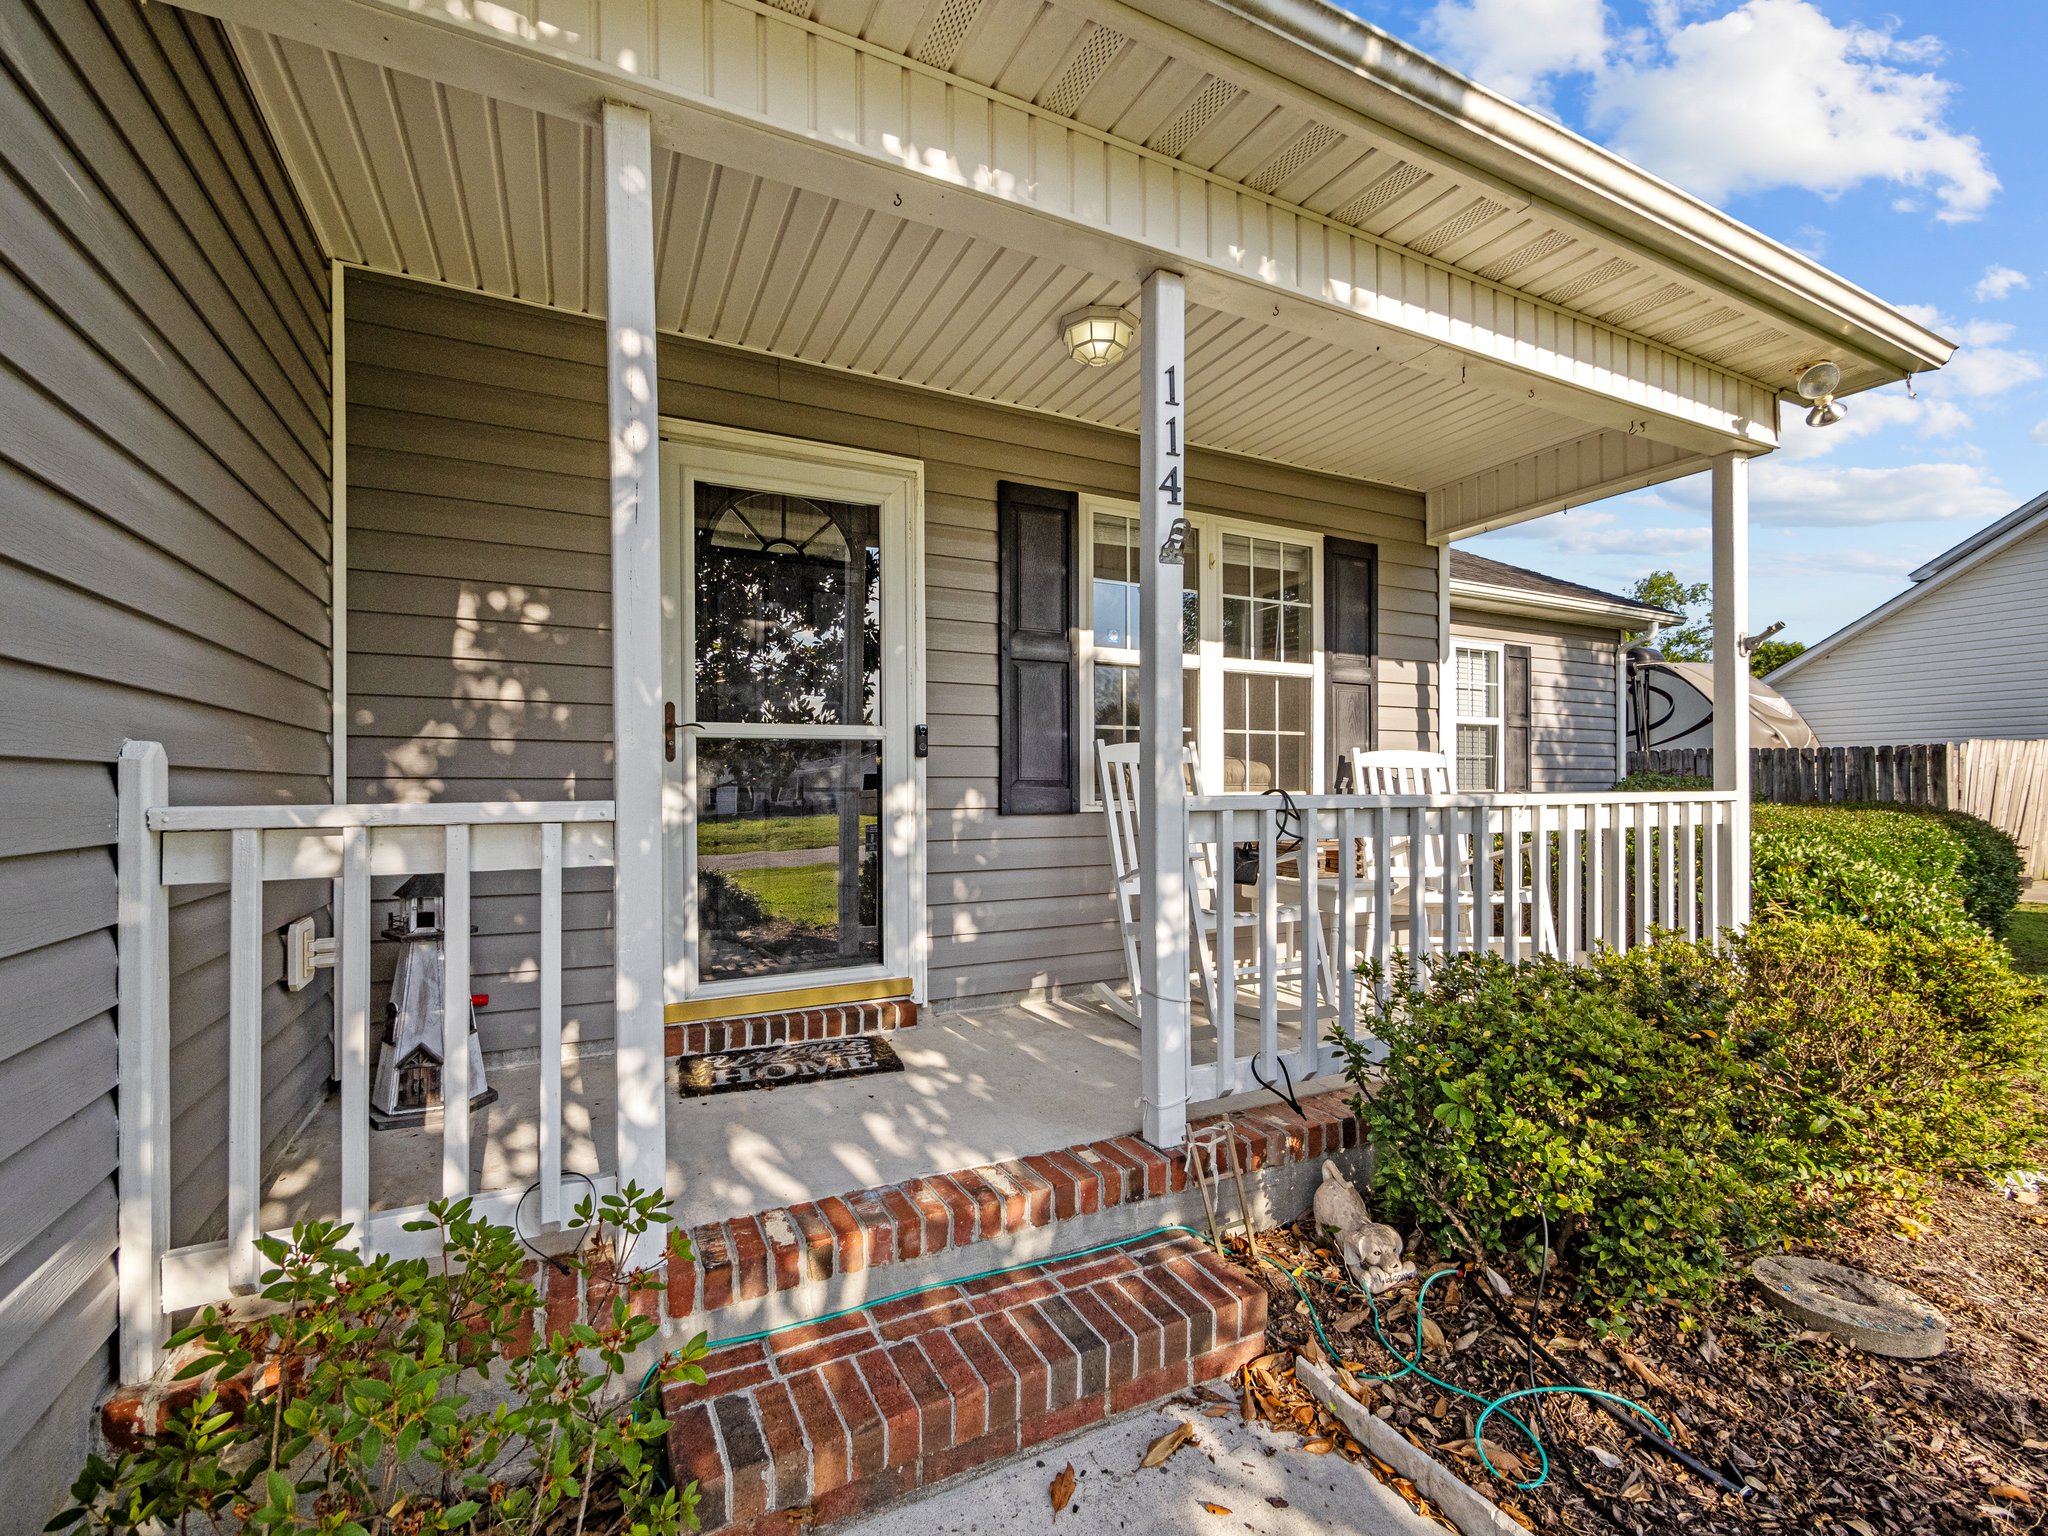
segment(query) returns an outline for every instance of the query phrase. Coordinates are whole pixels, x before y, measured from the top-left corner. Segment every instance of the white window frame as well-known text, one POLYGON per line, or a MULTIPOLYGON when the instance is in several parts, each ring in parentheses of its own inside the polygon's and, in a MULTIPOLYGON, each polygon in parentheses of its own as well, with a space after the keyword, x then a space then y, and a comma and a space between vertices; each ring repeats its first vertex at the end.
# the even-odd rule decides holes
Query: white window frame
POLYGON ((1473 793, 1500 793, 1505 782, 1505 715, 1507 700, 1507 683, 1504 642, 1453 636, 1450 656, 1447 718, 1449 722, 1449 759, 1453 792, 1465 792, 1457 782, 1460 757, 1459 728, 1462 724, 1489 725, 1494 729, 1494 770, 1492 787, 1473 793), (1494 655, 1499 712, 1492 716, 1465 716, 1459 704, 1458 655, 1461 651, 1486 652, 1494 655))
POLYGON ((816 988, 908 976, 916 999, 925 999, 928 950, 926 823, 927 762, 914 756, 913 728, 926 720, 923 572, 924 468, 921 461, 792 438, 664 417, 662 421, 664 687, 682 722, 694 721, 694 678, 682 665, 694 621, 690 564, 695 542, 688 536, 697 480, 880 506, 882 540, 882 681, 875 724, 726 726, 721 734, 875 740, 880 744, 883 786, 883 955, 880 963, 796 972, 783 976, 704 981, 698 974, 695 887, 694 729, 679 728, 676 758, 665 763, 664 818, 667 867, 665 1003, 816 988))
MULTIPOLYGON (((1310 682, 1309 794, 1325 792, 1324 534, 1296 526, 1191 511, 1186 515, 1197 536, 1201 565, 1198 575, 1199 637, 1196 653, 1183 653, 1184 687, 1194 687, 1197 698, 1197 750, 1205 793, 1222 793, 1224 682, 1226 672, 1303 677, 1310 682), (1224 656, 1222 636, 1222 540, 1229 533, 1305 546, 1310 550, 1309 653, 1308 663, 1269 662, 1224 656)), ((1077 699, 1082 809, 1098 810, 1103 806, 1096 778, 1093 702, 1096 663, 1136 666, 1141 656, 1136 648, 1097 646, 1094 638, 1093 579, 1095 519, 1101 514, 1138 520, 1138 503, 1084 492, 1080 498, 1078 545, 1081 589, 1077 596, 1077 699)))

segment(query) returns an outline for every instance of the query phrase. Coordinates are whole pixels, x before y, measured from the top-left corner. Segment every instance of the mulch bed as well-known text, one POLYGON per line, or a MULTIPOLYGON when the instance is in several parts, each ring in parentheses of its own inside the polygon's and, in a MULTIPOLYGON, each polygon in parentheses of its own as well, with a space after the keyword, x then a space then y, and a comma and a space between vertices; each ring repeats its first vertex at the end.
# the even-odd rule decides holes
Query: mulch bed
MULTIPOLYGON (((1712 1308, 1692 1315, 1667 1307, 1632 1311, 1625 1334, 1603 1338, 1581 1307, 1547 1298, 1533 1332, 1583 1383, 1641 1401, 1672 1427, 1685 1450, 1751 1489, 1739 1500, 1651 1451, 1582 1399, 1542 1398, 1551 1480, 1524 1492, 1487 1474, 1470 1439, 1477 1408, 1416 1379, 1358 1386, 1355 1395, 1532 1529, 1596 1532, 1821 1532, 1860 1536, 2048 1530, 2048 1196, 2030 1205, 1984 1185, 1954 1183, 1914 1216, 1875 1212, 1835 1241, 1806 1251, 1879 1274, 1921 1294, 1946 1316, 1951 1334, 1944 1355, 1915 1363, 1861 1354, 1774 1311, 1746 1284, 1731 1287, 1712 1308)), ((1429 1299, 1431 1373, 1488 1396, 1522 1387, 1526 1347, 1457 1278, 1436 1282, 1429 1299)), ((1308 1281, 1340 1359, 1366 1376, 1396 1369, 1352 1296, 1308 1281)), ((1254 1410, 1327 1453, 1331 1427, 1293 1382, 1282 1357, 1268 1357, 1254 1410)), ((1284 1352, 1315 1348, 1313 1327, 1286 1276, 1236 1250, 1231 1256, 1270 1291, 1270 1346, 1284 1352)), ((1308 1219, 1260 1237, 1267 1254, 1335 1278, 1343 1273, 1308 1219)), ((1380 1299, 1388 1336, 1407 1353, 1415 1336, 1414 1283, 1380 1299)), ((1527 1453, 1519 1434, 1496 1414, 1485 1429, 1489 1452, 1527 1453)), ((1526 1321, 1532 1278, 1517 1271, 1510 1308, 1526 1321)), ((1557 1379, 1538 1361, 1537 1382, 1557 1379)))

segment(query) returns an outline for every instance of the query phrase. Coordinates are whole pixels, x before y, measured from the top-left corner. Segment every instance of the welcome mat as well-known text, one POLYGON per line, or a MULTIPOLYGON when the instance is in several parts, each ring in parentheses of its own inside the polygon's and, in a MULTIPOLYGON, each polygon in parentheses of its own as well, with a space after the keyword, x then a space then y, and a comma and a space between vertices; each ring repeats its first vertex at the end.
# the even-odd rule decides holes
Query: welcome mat
POLYGON ((902 1062, 887 1041, 871 1034, 833 1039, 790 1043, 683 1058, 678 1061, 678 1086, 682 1096, 701 1096, 744 1089, 777 1087, 823 1079, 853 1077, 904 1070, 902 1062))

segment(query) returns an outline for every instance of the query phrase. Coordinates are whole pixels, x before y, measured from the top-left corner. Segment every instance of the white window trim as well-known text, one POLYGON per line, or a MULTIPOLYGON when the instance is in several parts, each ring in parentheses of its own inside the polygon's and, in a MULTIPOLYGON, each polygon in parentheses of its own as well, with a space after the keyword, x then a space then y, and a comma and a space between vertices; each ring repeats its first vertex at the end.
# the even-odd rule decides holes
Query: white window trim
MULTIPOLYGON (((913 728, 926 720, 923 571, 924 467, 921 461, 806 440, 663 417, 663 689, 683 722, 693 720, 694 679, 683 668, 684 642, 693 621, 684 508, 694 505, 694 484, 700 477, 791 494, 879 504, 883 539, 882 676, 878 726, 777 726, 759 734, 881 739, 884 786, 884 951, 880 964, 706 982, 697 975, 696 905, 692 895, 696 829, 686 768, 694 761, 694 732, 682 729, 675 761, 664 763, 664 840, 668 848, 664 1001, 668 1003, 908 976, 916 999, 926 999, 929 929, 926 847, 927 763, 913 755, 913 728)), ((743 728, 728 728, 728 734, 757 734, 743 728)))
POLYGON ((1461 724, 1489 725, 1494 728, 1494 772, 1492 789, 1484 792, 1498 793, 1505 782, 1505 716, 1507 700, 1507 679, 1505 665, 1505 643, 1454 636, 1451 649, 1445 714, 1449 724, 1448 754, 1454 791, 1458 790, 1457 771, 1460 756, 1458 730, 1461 724), (1464 716, 1459 707, 1457 655, 1460 651, 1489 652, 1495 656, 1499 709, 1494 716, 1464 716))
MULTIPOLYGON (((1226 672, 1304 677, 1311 681, 1310 793, 1324 793, 1325 690, 1324 603, 1324 533, 1302 527, 1191 511, 1186 516, 1197 533, 1202 565, 1198 578, 1200 633, 1197 653, 1183 654, 1184 684, 1199 690, 1197 751, 1208 794, 1222 791, 1215 778, 1223 761, 1223 681, 1226 672), (1221 540, 1227 533, 1304 545, 1311 550, 1309 621, 1312 659, 1306 663, 1271 662, 1224 657, 1222 647, 1221 540)), ((1077 595, 1077 729, 1082 810, 1103 808, 1095 775, 1094 674, 1096 663, 1135 666, 1140 660, 1137 648, 1098 647, 1094 642, 1093 587, 1094 522, 1100 513, 1138 520, 1138 502, 1083 492, 1077 535, 1080 591, 1077 595)))

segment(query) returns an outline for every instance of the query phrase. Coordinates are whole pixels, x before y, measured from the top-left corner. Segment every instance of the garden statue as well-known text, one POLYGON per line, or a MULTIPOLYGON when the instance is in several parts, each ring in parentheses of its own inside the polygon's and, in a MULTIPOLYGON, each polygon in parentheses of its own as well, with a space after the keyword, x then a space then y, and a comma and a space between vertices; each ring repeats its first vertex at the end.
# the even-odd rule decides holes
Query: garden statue
POLYGON ((1312 1209, 1317 1228, 1333 1233, 1335 1244, 1354 1283, 1370 1293, 1380 1293, 1414 1276, 1415 1264, 1404 1259, 1402 1238, 1396 1228, 1373 1221, 1363 1198, 1334 1161, 1324 1161, 1322 1180, 1315 1193, 1312 1209))

